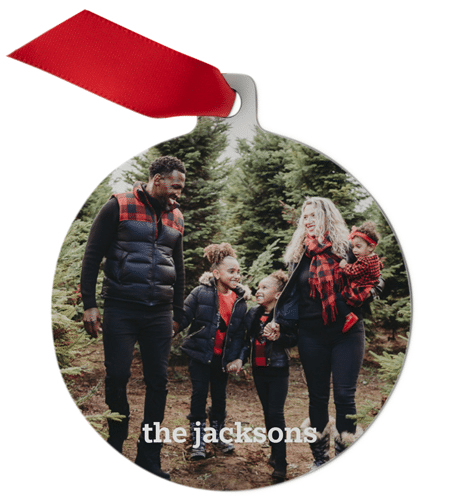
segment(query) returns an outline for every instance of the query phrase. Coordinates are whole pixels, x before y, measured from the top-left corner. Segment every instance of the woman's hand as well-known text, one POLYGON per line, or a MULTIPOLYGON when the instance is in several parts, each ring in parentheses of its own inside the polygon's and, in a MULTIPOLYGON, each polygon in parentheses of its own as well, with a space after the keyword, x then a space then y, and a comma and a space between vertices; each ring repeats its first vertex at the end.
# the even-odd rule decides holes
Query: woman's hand
POLYGON ((243 363, 241 359, 237 359, 227 364, 226 369, 228 373, 233 373, 238 374, 240 371, 242 367, 243 363))
POLYGON ((344 259, 342 259, 339 264, 339 267, 342 268, 343 268, 347 265, 347 261, 344 259))
POLYGON ((263 335, 267 340, 272 341, 277 341, 280 336, 280 325, 276 323, 272 321, 264 327, 263 335))

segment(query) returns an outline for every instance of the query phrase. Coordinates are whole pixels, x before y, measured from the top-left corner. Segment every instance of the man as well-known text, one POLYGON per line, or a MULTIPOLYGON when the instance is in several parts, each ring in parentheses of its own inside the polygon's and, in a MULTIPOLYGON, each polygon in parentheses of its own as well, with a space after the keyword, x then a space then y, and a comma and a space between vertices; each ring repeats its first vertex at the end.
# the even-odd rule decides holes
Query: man
MULTIPOLYGON (((182 318, 185 274, 183 259, 183 218, 177 203, 185 184, 185 168, 181 161, 173 157, 160 157, 149 167, 149 183, 135 182, 132 193, 114 194, 96 217, 90 231, 82 266, 81 289, 84 306, 84 328, 93 337, 97 337, 99 331, 103 331, 106 374, 105 383, 105 399, 111 411, 125 416, 121 423, 108 419, 110 444, 120 452, 128 434, 129 412, 126 390, 135 342, 139 342, 146 388, 144 417, 141 428, 162 422, 166 403, 167 369, 172 336, 182 318), (102 293, 104 304, 103 327, 95 299, 97 274, 103 257, 106 257, 102 293)), ((161 470, 160 459, 161 443, 146 442, 142 431, 138 443, 136 463, 156 475, 169 479, 169 474, 161 470)))

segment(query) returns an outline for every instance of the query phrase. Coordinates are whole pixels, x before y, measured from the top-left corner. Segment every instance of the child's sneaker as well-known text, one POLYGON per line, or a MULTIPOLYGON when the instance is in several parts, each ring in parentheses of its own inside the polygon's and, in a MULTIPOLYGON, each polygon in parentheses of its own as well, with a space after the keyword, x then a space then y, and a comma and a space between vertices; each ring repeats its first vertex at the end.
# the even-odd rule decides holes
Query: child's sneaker
POLYGON ((346 316, 346 320, 344 326, 342 330, 342 333, 345 333, 349 331, 354 325, 358 320, 358 317, 352 312, 346 316))

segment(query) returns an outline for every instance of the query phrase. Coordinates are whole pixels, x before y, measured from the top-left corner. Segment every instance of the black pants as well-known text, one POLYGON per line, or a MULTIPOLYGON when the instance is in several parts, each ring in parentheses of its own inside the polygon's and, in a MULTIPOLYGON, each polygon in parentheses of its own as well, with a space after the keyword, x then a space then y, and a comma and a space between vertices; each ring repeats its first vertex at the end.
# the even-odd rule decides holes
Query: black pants
POLYGON ((226 390, 228 374, 222 370, 222 356, 213 356, 213 361, 209 364, 204 364, 192 359, 189 360, 189 369, 192 385, 191 408, 188 418, 191 422, 202 421, 206 421, 206 405, 209 388, 211 386, 211 398, 212 404, 210 418, 221 422, 225 421, 226 395, 226 390))
POLYGON ((352 312, 350 308, 345 301, 340 293, 336 293, 336 305, 338 313, 345 318, 352 312))
POLYGON ((318 432, 322 432, 329 421, 328 409, 331 374, 333 381, 334 402, 336 409, 336 426, 339 433, 346 431, 352 433, 356 431, 356 425, 354 420, 345 417, 356 414, 355 395, 358 377, 364 355, 364 326, 361 319, 346 333, 341 333, 342 324, 329 328, 317 328, 307 329, 300 326, 299 333, 299 354, 305 374, 309 393, 309 413, 311 424, 318 432))
MULTIPOLYGON (((263 410, 267 434, 271 428, 281 429, 283 438, 279 442, 275 443, 270 442, 277 466, 286 466, 286 455, 284 406, 288 391, 288 387, 289 379, 288 375, 282 376, 277 375, 275 376, 264 373, 264 370, 254 370, 253 375, 254 381, 263 410)), ((271 436, 276 440, 278 436, 275 431, 271 436)))
POLYGON ((103 321, 103 335, 106 371, 105 386, 106 402, 112 412, 118 412, 129 417, 129 405, 127 400, 126 387, 131 373, 130 369, 132 361, 135 342, 139 343, 143 366, 144 381, 146 386, 144 417, 141 427, 146 423, 152 427, 154 423, 163 421, 167 394, 167 371, 172 335, 172 311, 160 307, 137 309, 132 309, 126 306, 105 305, 103 321))

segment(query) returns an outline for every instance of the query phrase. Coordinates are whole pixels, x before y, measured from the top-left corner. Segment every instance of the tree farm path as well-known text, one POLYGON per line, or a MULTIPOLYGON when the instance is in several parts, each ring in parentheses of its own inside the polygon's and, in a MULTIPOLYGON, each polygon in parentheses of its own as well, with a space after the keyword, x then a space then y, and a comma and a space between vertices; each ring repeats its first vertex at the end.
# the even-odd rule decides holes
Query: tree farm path
MULTIPOLYGON (((210 490, 231 491, 258 488, 276 484, 271 477, 272 469, 267 463, 270 452, 268 444, 252 443, 235 443, 235 451, 226 455, 214 450, 211 444, 207 444, 208 457, 203 460, 190 461, 190 438, 184 443, 165 443, 161 451, 162 468, 170 473, 172 482, 191 487, 210 490)), ((264 427, 263 412, 253 382, 250 367, 238 377, 230 376, 227 389, 227 411, 226 426, 235 428, 235 422, 241 422, 242 427, 264 427)), ((165 417, 162 427, 169 428, 172 440, 172 431, 179 427, 185 428, 189 437, 189 425, 187 417, 190 405, 191 386, 187 365, 169 366, 168 393, 165 417)), ((136 445, 142 417, 145 389, 143 380, 141 358, 136 347, 128 389, 128 396, 131 414, 128 439, 124 443, 123 455, 128 459, 128 467, 138 467, 133 464, 136 454, 136 445)), ((364 364, 359 376, 357 394, 357 406, 367 400, 377 403, 380 409, 386 398, 381 391, 382 384, 375 375, 376 364, 369 355, 369 349, 380 354, 386 347, 391 351, 402 350, 401 341, 389 338, 385 334, 378 336, 374 344, 367 345, 364 364)), ((303 371, 295 348, 292 353, 289 388, 285 409, 286 427, 299 427, 308 415, 308 394, 303 371)), ((91 345, 75 359, 74 366, 87 366, 87 371, 75 377, 71 395, 76 399, 85 395, 105 377, 102 343, 100 339, 96 344, 91 345)), ((287 443, 287 481, 308 473, 312 460, 309 443, 287 443)), ((104 394, 104 383, 80 410, 85 415, 98 415, 107 411, 104 394)), ((335 418, 332 396, 328 412, 335 418)), ((330 452, 333 457, 333 437, 330 452)), ((108 446, 102 437, 102 446, 108 446)), ((162 480, 153 476, 155 481, 162 480)))

